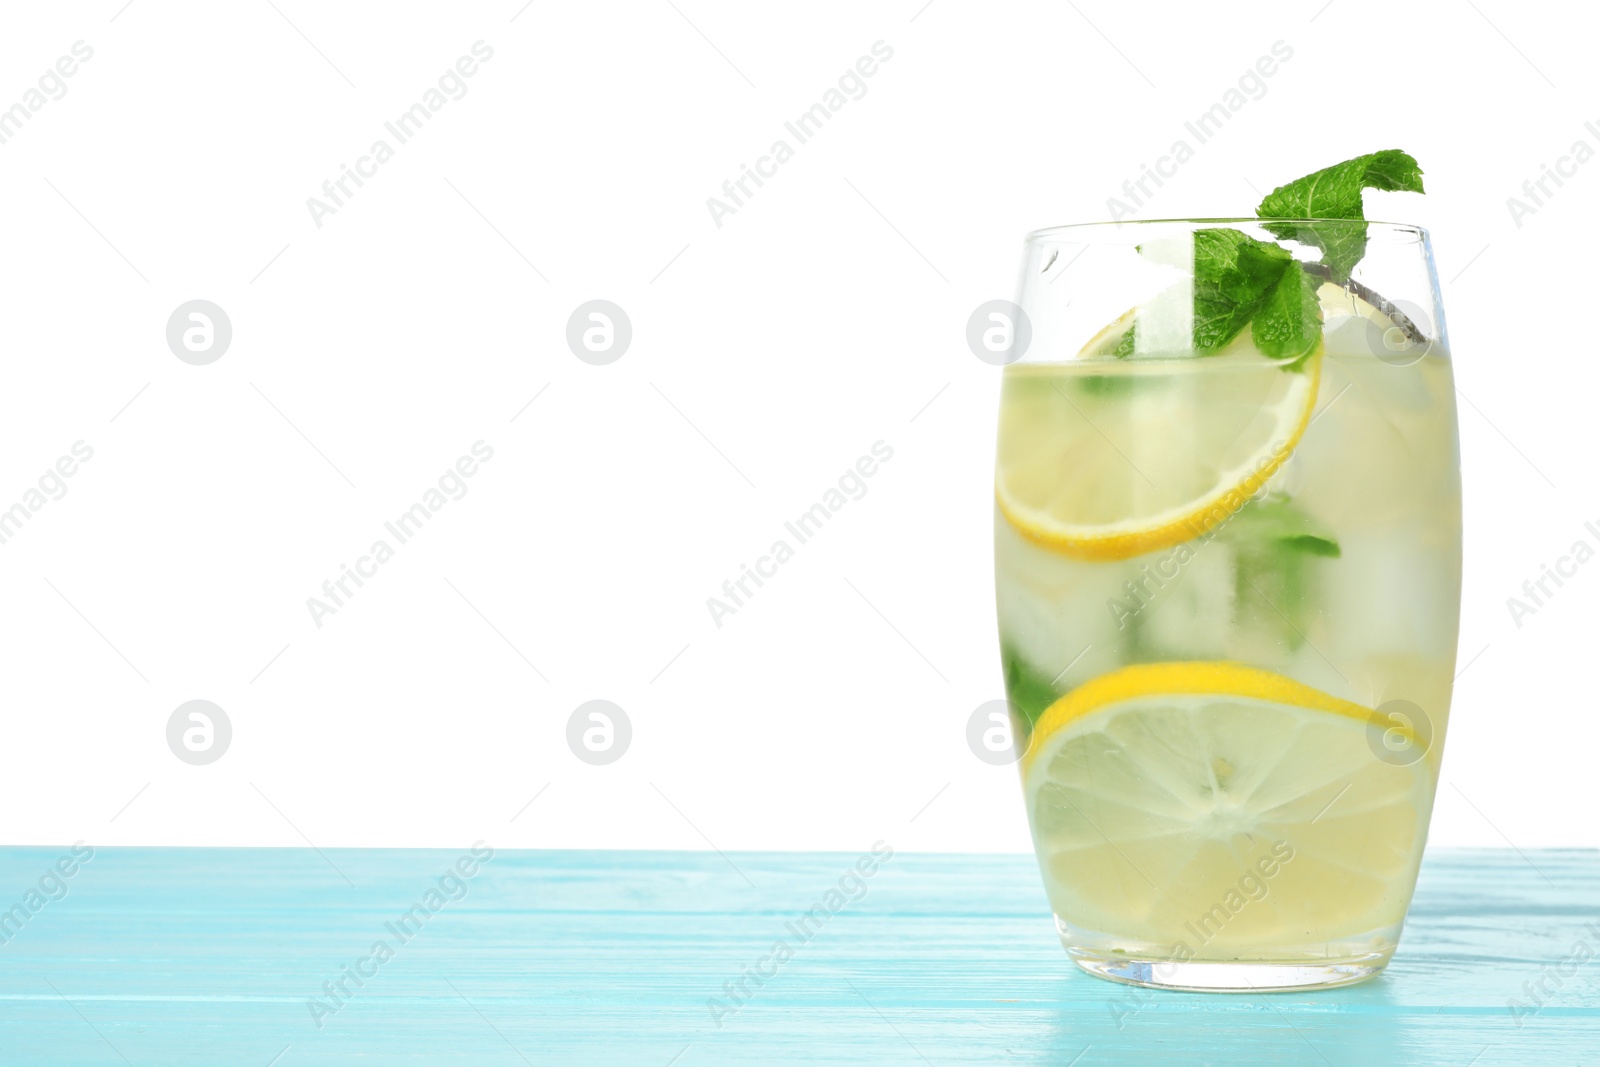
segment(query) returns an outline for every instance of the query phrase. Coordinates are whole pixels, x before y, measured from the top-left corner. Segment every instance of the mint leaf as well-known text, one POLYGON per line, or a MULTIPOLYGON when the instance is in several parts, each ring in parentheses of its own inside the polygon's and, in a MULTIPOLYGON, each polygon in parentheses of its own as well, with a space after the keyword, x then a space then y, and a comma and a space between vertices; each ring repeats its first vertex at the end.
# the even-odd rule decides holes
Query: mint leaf
POLYGON ((1362 191, 1365 187, 1393 191, 1423 192, 1422 171, 1414 158, 1401 150, 1385 150, 1355 158, 1317 171, 1279 187, 1265 197, 1257 210, 1258 217, 1292 219, 1364 219, 1362 191))
POLYGON ((1338 558, 1342 552, 1330 529, 1309 516, 1290 499, 1282 497, 1249 502, 1221 528, 1220 534, 1224 540, 1243 546, 1269 546, 1327 558, 1338 558))
POLYGON ((1224 525, 1221 537, 1235 547, 1235 583, 1236 625, 1241 629, 1268 633, 1290 650, 1300 648, 1320 597, 1321 574, 1312 559, 1337 559, 1342 552, 1332 533, 1289 500, 1280 498, 1249 503, 1224 525))
POLYGON ((1198 230, 1194 235, 1194 313, 1192 335, 1193 347, 1201 354, 1215 353, 1235 337, 1251 321, 1283 277, 1286 268, 1294 261, 1288 251, 1276 245, 1257 240, 1240 231, 1226 228, 1198 230))
MULTIPOLYGON (((1193 251, 1193 318, 1190 344, 1197 355, 1218 353, 1249 324, 1256 347, 1271 359, 1286 360, 1285 369, 1300 370, 1320 340, 1322 317, 1317 292, 1324 278, 1367 298, 1380 308, 1388 303, 1350 277, 1367 249, 1367 224, 1364 216, 1363 191, 1368 188, 1423 192, 1422 171, 1414 158, 1401 150, 1383 150, 1337 164, 1276 188, 1256 209, 1264 229, 1281 239, 1297 241, 1321 250, 1322 263, 1300 262, 1283 246, 1255 239, 1239 230, 1219 227, 1195 231, 1193 251)), ((1121 336, 1111 354, 1121 360, 1136 354, 1136 325, 1121 336)), ((1426 338, 1395 309, 1391 316, 1420 342, 1426 338)))
POLYGON ((1334 538, 1313 534, 1298 534, 1278 539, 1278 544, 1286 550, 1308 555, 1330 558, 1338 558, 1342 555, 1340 547, 1334 538))
POLYGON ((1262 353, 1273 359, 1291 358, 1293 362, 1287 368, 1297 370, 1321 341, 1322 313, 1317 293, 1321 282, 1296 264, 1284 270, 1278 282, 1269 292, 1251 322, 1252 339, 1262 353))
POLYGON ((1014 649, 1002 646, 1004 678, 1008 702, 1022 714, 1030 726, 1035 723, 1060 695, 1050 679, 1029 664, 1014 649))
MULTIPOLYGON (((1307 276, 1286 249, 1231 228, 1210 228, 1194 233, 1192 294, 1193 312, 1191 342, 1198 355, 1215 354, 1250 325, 1256 346, 1270 358, 1294 360, 1289 369, 1297 369, 1320 340, 1321 314, 1316 292, 1320 282, 1307 276)), ((1135 354, 1136 328, 1130 328, 1120 339, 1112 354, 1120 359, 1135 354)))
POLYGON ((1399 150, 1383 150, 1328 167, 1274 189, 1258 206, 1255 214, 1262 219, 1310 220, 1315 219, 1339 220, 1321 226, 1314 223, 1263 223, 1267 229, 1282 239, 1293 239, 1319 248, 1336 282, 1344 283, 1364 254, 1367 240, 1362 191, 1368 187, 1381 190, 1423 192, 1422 171, 1414 158, 1399 150))

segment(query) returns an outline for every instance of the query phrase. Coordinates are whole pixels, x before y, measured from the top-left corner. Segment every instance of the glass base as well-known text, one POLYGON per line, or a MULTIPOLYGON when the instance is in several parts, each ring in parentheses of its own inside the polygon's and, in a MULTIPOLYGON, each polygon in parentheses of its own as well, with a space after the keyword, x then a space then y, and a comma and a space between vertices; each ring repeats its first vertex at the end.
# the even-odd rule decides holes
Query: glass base
POLYGON ((1380 973, 1388 963, 1390 953, 1374 953, 1357 957, 1302 962, 1177 960, 1098 954, 1067 946, 1068 954, 1078 966, 1091 975, 1108 980, 1145 987, 1187 991, 1252 993, 1327 988, 1359 983, 1380 973))

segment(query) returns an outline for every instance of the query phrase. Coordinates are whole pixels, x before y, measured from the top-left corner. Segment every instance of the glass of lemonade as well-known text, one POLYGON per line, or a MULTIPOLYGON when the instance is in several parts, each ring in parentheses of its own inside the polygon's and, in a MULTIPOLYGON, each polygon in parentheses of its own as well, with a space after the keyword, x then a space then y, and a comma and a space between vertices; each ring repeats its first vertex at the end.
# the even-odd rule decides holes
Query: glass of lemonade
POLYGON ((1026 239, 1013 360, 1004 368, 996 472, 995 561, 1000 642, 1028 816, 1061 942, 1079 966, 1101 977, 1170 988, 1245 991, 1339 985, 1376 975, 1392 957, 1414 887, 1434 797, 1456 662, 1461 565, 1461 506, 1454 390, 1448 345, 1427 232, 1414 226, 1360 222, 1225 219, 1092 224, 1040 230, 1026 239), (1296 356, 1265 355, 1262 333, 1212 320, 1228 299, 1194 264, 1237 238, 1278 245, 1310 279, 1305 314, 1320 317, 1320 339, 1296 356), (1365 243, 1358 266, 1341 280, 1319 263, 1315 244, 1341 238, 1365 243))

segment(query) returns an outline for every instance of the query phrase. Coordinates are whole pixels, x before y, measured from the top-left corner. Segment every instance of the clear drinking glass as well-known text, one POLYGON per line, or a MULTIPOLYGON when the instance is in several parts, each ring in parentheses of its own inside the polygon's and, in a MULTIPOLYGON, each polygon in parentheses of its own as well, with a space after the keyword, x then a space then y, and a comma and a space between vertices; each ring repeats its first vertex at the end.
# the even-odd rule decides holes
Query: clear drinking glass
POLYGON ((1003 385, 997 458, 995 552, 999 636, 1029 819, 1046 888, 1065 949, 1082 968, 1103 977, 1159 987, 1242 991, 1338 985, 1376 975, 1394 953, 1424 848, 1451 697, 1460 601, 1461 507, 1454 391, 1446 332, 1427 232, 1409 225, 1311 220, 1216 219, 1065 226, 1028 236, 1003 385), (1282 353, 1280 308, 1229 334, 1254 301, 1291 300, 1305 271, 1311 349, 1282 353), (1248 273, 1218 275, 1216 255, 1241 248, 1283 275, 1285 289, 1256 294, 1248 273), (1361 256, 1343 278, 1327 248, 1361 256))

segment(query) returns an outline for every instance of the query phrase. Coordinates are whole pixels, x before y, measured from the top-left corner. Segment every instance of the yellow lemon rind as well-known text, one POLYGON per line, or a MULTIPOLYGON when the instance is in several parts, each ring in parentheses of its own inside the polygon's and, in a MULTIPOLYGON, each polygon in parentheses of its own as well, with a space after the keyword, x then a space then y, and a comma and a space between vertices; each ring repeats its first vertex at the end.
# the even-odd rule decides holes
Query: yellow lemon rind
POLYGON ((997 506, 1016 531, 1030 542, 1071 557, 1091 561, 1110 561, 1127 559, 1186 542, 1211 532, 1238 511, 1286 462, 1305 433, 1315 409, 1320 383, 1322 348, 1320 339, 1304 372, 1311 377, 1305 404, 1289 438, 1242 480, 1211 495, 1183 505, 1178 517, 1148 527, 1131 522, 1079 529, 1117 532, 1066 533, 1063 527, 1042 525, 1037 519, 1019 513, 1020 507, 1008 501, 998 483, 996 489, 997 506))
MULTIPOLYGON (((1366 724, 1371 718, 1373 709, 1337 697, 1274 672, 1227 661, 1184 661, 1130 665, 1092 679, 1063 695, 1047 708, 1035 725, 1022 766, 1026 775, 1049 739, 1069 725, 1081 719, 1131 701, 1158 697, 1231 696, 1335 714, 1366 724)), ((1406 726, 1391 726, 1414 743, 1420 740, 1406 726)))

